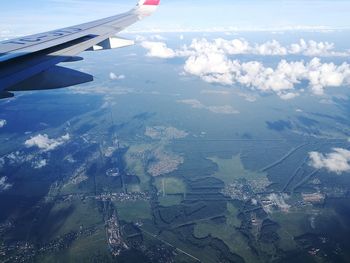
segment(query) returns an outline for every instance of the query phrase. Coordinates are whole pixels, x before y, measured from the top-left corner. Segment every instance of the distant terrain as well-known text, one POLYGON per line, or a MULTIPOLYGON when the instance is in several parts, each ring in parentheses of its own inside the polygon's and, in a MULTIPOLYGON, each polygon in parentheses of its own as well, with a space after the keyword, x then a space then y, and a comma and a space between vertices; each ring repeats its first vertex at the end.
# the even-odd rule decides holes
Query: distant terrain
MULTIPOLYGON (((290 100, 275 94, 249 89, 238 83, 223 85, 208 82, 183 70, 183 56, 164 59, 147 56, 143 47, 135 47, 97 54, 85 54, 85 64, 71 64, 96 74, 96 80, 89 84, 61 90, 20 94, 14 99, 0 102, 0 196, 0 262, 182 262, 226 263, 234 262, 350 262, 350 168, 329 166, 330 158, 340 158, 341 165, 350 162, 350 119, 349 90, 344 86, 331 89, 321 96, 306 92, 290 100), (110 73, 124 75, 122 79, 108 78, 110 73)), ((335 43, 342 42, 341 33, 313 33, 281 35, 265 33, 240 33, 242 37, 260 42, 267 38, 296 39, 331 38, 335 43)), ((243 60, 254 58, 269 65, 276 65, 277 57, 237 54, 237 58, 243 60)), ((169 45, 173 47, 179 38, 178 34, 164 34, 169 45)), ((289 55, 287 61, 313 59, 302 54, 289 55)), ((208 36, 188 33, 183 40, 208 36)), ((334 57, 336 63, 349 62, 348 57, 334 57)), ((213 34, 208 38, 217 38, 218 34, 213 34)), ((308 85, 302 81, 298 85, 308 85)))

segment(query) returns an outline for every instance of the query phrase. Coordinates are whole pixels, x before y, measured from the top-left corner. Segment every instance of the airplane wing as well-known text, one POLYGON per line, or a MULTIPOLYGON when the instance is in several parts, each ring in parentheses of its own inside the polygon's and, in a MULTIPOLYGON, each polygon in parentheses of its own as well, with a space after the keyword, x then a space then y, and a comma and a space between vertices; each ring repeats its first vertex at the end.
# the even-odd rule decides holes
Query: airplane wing
POLYGON ((91 81, 93 80, 93 76, 82 72, 59 66, 56 65, 63 62, 73 62, 83 59, 76 55, 84 51, 96 51, 123 47, 133 45, 134 41, 129 40, 117 37, 116 34, 124 29, 154 12, 159 4, 160 0, 140 0, 136 7, 125 13, 99 20, 75 26, 20 38, 0 42, 0 98, 8 98, 14 96, 13 91, 52 89, 67 87, 91 81))

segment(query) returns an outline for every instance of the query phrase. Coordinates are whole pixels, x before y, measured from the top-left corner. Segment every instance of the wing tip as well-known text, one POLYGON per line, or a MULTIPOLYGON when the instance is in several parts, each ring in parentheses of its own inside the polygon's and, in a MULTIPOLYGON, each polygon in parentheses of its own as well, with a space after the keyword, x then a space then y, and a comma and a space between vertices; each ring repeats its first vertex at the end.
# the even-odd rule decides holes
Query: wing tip
POLYGON ((141 19, 145 17, 149 16, 155 12, 160 4, 160 0, 140 0, 137 5, 136 9, 134 9, 134 11, 139 17, 141 19))
POLYGON ((160 4, 160 0, 143 0, 139 1, 139 6, 158 6, 160 4))

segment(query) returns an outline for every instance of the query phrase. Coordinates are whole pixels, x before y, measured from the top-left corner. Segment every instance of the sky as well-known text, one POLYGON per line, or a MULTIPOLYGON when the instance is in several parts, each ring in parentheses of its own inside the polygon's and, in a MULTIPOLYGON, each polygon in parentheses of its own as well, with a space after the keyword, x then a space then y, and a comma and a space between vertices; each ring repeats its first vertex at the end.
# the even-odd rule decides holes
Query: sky
MULTIPOLYGON (((314 29, 343 28, 350 28, 350 20, 347 16, 350 12, 350 1, 346 0, 215 0, 162 0, 160 10, 150 18, 128 29, 130 31, 189 31, 193 30, 202 31, 248 30, 271 30, 316 28, 314 29)), ((20 0, 2 1, 1 10, 7 10, 0 15, 0 36, 6 37, 36 33, 69 26, 120 13, 133 7, 137 1, 131 0, 37 0, 26 1, 20 0)))

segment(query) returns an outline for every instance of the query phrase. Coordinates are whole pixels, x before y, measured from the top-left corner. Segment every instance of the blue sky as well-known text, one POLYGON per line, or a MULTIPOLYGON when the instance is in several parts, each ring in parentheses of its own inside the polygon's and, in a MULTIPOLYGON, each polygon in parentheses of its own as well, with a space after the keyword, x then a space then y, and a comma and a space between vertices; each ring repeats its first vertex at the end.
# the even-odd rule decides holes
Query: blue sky
MULTIPOLYGON (((134 26, 129 30, 152 30, 156 29, 165 31, 172 30, 215 30, 231 28, 244 29, 269 29, 313 27, 350 28, 350 20, 348 16, 350 12, 350 1, 346 0, 241 0, 162 0, 162 5, 159 11, 152 17, 134 26)), ((29 1, 17 0, 2 1, 1 8, 7 12, 0 15, 0 34, 29 34, 68 26, 119 13, 132 7, 138 1, 128 0, 106 0, 102 1, 90 0, 33 0, 29 1)))

